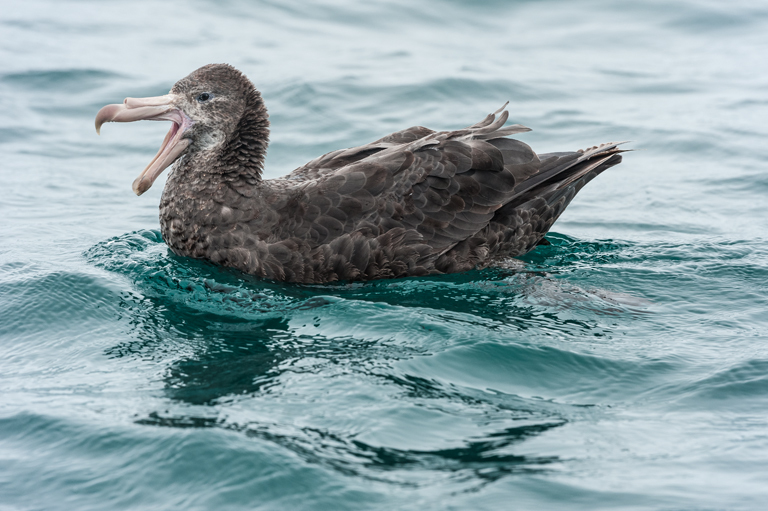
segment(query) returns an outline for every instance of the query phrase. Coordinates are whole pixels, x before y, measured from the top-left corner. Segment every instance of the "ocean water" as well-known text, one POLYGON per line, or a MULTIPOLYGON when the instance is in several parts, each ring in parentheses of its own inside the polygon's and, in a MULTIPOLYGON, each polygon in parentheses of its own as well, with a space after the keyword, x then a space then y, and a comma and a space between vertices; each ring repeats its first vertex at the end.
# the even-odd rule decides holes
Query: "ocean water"
POLYGON ((765 509, 768 492, 768 5, 754 1, 549 1, 427 2, 67 1, 28 0, 0 8, 0 484, 0 510, 207 509, 236 510, 765 509), (209 62, 230 62, 248 75, 262 92, 273 120, 266 177, 277 177, 329 150, 358 145, 414 124, 444 129, 466 127, 510 100, 511 119, 534 129, 518 137, 540 152, 577 149, 608 141, 632 140, 623 163, 588 184, 547 236, 551 243, 502 268, 439 277, 316 286, 271 283, 171 254, 160 239, 157 210, 164 177, 140 199, 131 192, 131 183, 153 156, 169 126, 164 123, 109 124, 97 138, 92 122, 99 107, 125 98, 164 94, 180 77, 209 62))

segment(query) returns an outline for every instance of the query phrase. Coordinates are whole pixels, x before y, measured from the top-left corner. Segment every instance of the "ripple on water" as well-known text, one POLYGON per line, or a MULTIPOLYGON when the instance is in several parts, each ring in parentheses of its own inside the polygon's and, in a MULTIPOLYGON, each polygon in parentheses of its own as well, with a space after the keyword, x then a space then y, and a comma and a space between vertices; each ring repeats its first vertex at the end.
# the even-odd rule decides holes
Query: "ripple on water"
POLYGON ((0 325, 0 334, 18 338, 46 333, 50 334, 51 325, 57 325, 62 328, 76 324, 83 328, 92 323, 112 319, 114 310, 111 304, 115 302, 116 290, 109 283, 93 275, 71 271, 60 271, 29 267, 29 265, 8 263, 0 267, 0 272, 5 274, 3 285, 0 289, 0 316, 4 317, 0 325), (14 266, 18 267, 18 271, 13 271, 14 266))
MULTIPOLYGON (((653 333, 660 309, 636 293, 630 277, 622 290, 599 289, 600 282, 641 271, 656 272, 697 261, 705 266, 700 278, 725 278, 734 270, 717 262, 726 258, 749 267, 751 250, 748 244, 702 241, 691 260, 678 245, 654 246, 618 241, 586 241, 553 233, 547 237, 552 242, 517 261, 492 269, 438 277, 321 285, 299 285, 271 282, 169 253, 157 231, 141 231, 120 236, 95 245, 84 254, 90 263, 129 282, 129 290, 121 293, 120 311, 129 318, 130 338, 112 345, 104 353, 112 359, 153 360, 165 364, 162 382, 165 405, 146 410, 133 420, 143 427, 221 431, 279 447, 311 466, 381 484, 417 488, 477 489, 508 475, 557 471, 564 461, 556 455, 531 455, 522 448, 529 440, 569 424, 597 421, 634 402, 663 403, 690 383, 691 363, 670 349, 662 331, 642 344, 623 338, 628 323, 642 322, 653 333)), ((699 381, 696 392, 723 385, 699 381)))
POLYGON ((26 90, 53 91, 60 93, 78 93, 99 88, 109 80, 121 78, 121 75, 103 70, 95 69, 68 69, 56 70, 49 69, 45 70, 35 70, 17 73, 10 73, 0 74, 0 81, 16 88, 22 88, 26 90))
POLYGON ((193 307, 197 310, 228 315, 243 315, 250 318, 257 318, 270 313, 280 313, 283 309, 297 306, 300 301, 287 294, 275 292, 275 286, 269 283, 253 286, 255 279, 239 272, 225 269, 204 261, 177 257, 168 250, 158 231, 147 230, 116 237, 94 246, 85 253, 86 258, 96 266, 129 278, 140 293, 150 298, 161 299, 179 306, 193 307))
POLYGON ((699 378, 677 388, 673 394, 688 406, 708 408, 726 401, 730 403, 729 407, 733 412, 737 409, 764 410, 768 394, 768 359, 760 359, 756 358, 738 363, 729 368, 716 370, 711 374, 703 378, 699 378))
POLYGON ((238 442, 225 430, 189 430, 188 434, 178 435, 169 430, 128 427, 104 428, 86 418, 63 419, 37 414, 24 413, 0 418, 0 444, 6 453, 25 452, 24 456, 11 455, 5 461, 13 470, 19 482, 4 488, 4 497, 13 502, 26 502, 32 494, 51 503, 47 508, 67 509, 70 505, 56 506, 62 495, 78 495, 78 510, 155 508, 159 501, 167 508, 219 509, 252 504, 254 495, 290 509, 305 508, 304 494, 284 493, 283 488, 295 487, 296 477, 301 477, 303 490, 319 494, 317 501, 333 508, 332 500, 339 497, 339 489, 322 469, 302 464, 295 456, 287 456, 273 443, 254 438, 238 442), (196 490, 202 487, 219 489, 202 495, 196 490), (166 470, 169 462, 173 462, 174 470, 166 470), (321 496, 330 493, 327 501, 321 496))
MULTIPOLYGON (((108 349, 109 357, 165 358, 177 354, 164 376, 165 393, 173 404, 137 419, 137 424, 184 428, 220 428, 276 443, 308 461, 340 472, 403 485, 456 484, 474 488, 512 473, 545 471, 557 458, 516 455, 517 445, 585 413, 585 405, 645 384, 642 371, 670 372, 672 364, 652 361, 643 366, 556 349, 542 349, 527 335, 538 322, 543 327, 549 319, 535 317, 538 312, 557 310, 570 314, 584 303, 583 314, 624 314, 645 303, 626 304, 607 293, 589 292, 547 276, 550 258, 567 257, 557 250, 586 255, 602 254, 610 259, 626 245, 607 243, 583 243, 555 235, 553 246, 537 263, 510 263, 509 267, 431 278, 313 286, 273 283, 170 254, 156 231, 142 231, 121 236, 93 246, 85 255, 92 264, 128 278, 136 292, 122 302, 132 319, 133 339, 108 349), (609 383, 599 387, 577 375, 597 372, 609 383), (400 432, 405 428, 413 432, 406 438, 400 432)), ((595 328, 591 325, 574 321, 563 330, 595 328)))

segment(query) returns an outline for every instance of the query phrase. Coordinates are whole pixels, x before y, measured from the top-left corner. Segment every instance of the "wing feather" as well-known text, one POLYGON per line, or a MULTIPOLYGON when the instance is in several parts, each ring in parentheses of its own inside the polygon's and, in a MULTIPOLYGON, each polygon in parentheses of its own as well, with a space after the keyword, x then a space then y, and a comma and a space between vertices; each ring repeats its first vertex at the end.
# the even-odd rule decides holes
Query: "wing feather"
POLYGON ((283 274, 306 280, 365 279, 460 271, 487 263, 493 255, 520 253, 536 245, 583 184, 616 161, 617 144, 606 144, 575 152, 537 155, 526 143, 503 137, 529 130, 521 125, 504 126, 509 116, 505 106, 463 130, 440 132, 417 126, 388 135, 368 145, 328 153, 295 170, 281 181, 295 195, 274 198, 277 219, 267 240, 291 240, 290 244, 266 250, 261 272, 278 275, 283 274), (302 262, 294 262, 289 248, 295 245, 296 252, 312 254, 302 262))

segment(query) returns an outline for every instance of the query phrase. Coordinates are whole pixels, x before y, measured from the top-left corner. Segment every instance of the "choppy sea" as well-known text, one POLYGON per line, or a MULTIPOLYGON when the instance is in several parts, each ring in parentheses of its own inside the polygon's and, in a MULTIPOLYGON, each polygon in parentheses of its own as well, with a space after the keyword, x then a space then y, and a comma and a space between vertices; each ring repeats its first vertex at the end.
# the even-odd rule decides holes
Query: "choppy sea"
POLYGON ((29 1, 3 4, 0 15, 0 510, 423 510, 766 509, 768 499, 768 4, 754 1, 405 1, 29 1), (534 129, 518 137, 539 152, 582 149, 606 141, 630 140, 633 153, 584 188, 547 237, 551 243, 502 268, 441 277, 311 286, 268 282, 170 253, 159 236, 158 205, 164 177, 139 199, 130 184, 153 156, 169 126, 157 122, 106 126, 97 138, 92 122, 99 107, 125 98, 159 95, 200 65, 226 61, 244 71, 261 90, 271 114, 272 136, 265 175, 276 178, 326 151, 362 144, 411 125, 453 130, 476 122, 509 100, 511 120, 534 129))

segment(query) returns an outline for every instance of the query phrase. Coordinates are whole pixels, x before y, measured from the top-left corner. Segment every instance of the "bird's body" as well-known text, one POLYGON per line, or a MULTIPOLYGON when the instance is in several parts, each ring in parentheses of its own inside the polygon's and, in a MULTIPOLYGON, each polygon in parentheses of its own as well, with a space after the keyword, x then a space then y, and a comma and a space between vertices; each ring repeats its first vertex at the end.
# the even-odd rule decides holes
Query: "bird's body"
POLYGON ((265 278, 294 282, 315 283, 343 280, 365 280, 462 272, 526 253, 537 245, 582 186, 602 171, 622 161, 616 143, 604 144, 585 151, 536 155, 527 144, 505 137, 528 129, 518 125, 504 127, 508 112, 491 114, 482 121, 464 130, 437 132, 419 126, 396 132, 368 145, 327 153, 279 179, 263 180, 261 174, 268 138, 268 120, 262 98, 245 77, 226 64, 202 67, 175 85, 168 101, 127 99, 125 105, 105 107, 97 118, 97 128, 102 122, 144 119, 173 119, 174 125, 157 157, 133 185, 138 194, 146 190, 163 167, 176 160, 166 184, 160 207, 161 235, 175 254, 207 260, 265 278), (142 108, 166 108, 158 114, 137 111, 142 108))

